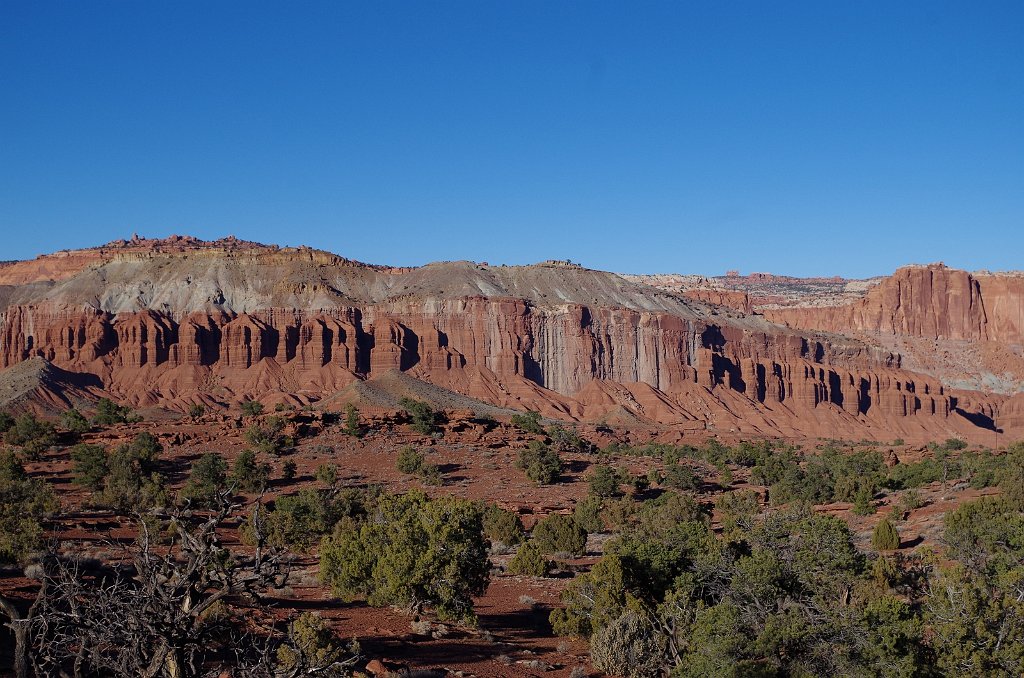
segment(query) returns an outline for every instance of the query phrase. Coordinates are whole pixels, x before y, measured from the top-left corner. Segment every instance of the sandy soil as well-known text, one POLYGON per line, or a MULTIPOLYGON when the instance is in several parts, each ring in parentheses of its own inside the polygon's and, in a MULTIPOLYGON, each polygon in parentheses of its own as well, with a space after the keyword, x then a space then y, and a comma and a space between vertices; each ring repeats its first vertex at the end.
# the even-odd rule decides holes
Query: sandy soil
MULTIPOLYGON (((571 577, 534 578, 511 576, 502 572, 510 554, 495 554, 492 581, 486 593, 477 601, 478 628, 462 628, 434 623, 427 628, 403 610, 371 608, 363 604, 340 604, 318 583, 315 551, 299 560, 288 588, 275 598, 276 615, 314 608, 330 619, 339 636, 358 638, 365 656, 408 668, 439 669, 475 676, 567 676, 578 665, 590 672, 586 642, 553 637, 546 619, 571 577)), ((538 487, 513 467, 516 453, 536 437, 503 423, 492 429, 467 419, 454 419, 439 439, 416 434, 394 417, 383 417, 367 422, 369 431, 363 438, 348 437, 337 424, 324 426, 318 415, 303 413, 287 432, 301 434, 296 450, 272 461, 276 478, 285 460, 297 463, 297 477, 291 482, 273 481, 268 494, 291 493, 316 484, 314 477, 319 464, 337 464, 343 485, 381 484, 390 491, 403 491, 420 483, 395 469, 398 450, 405 445, 417 446, 445 473, 444 486, 423 488, 431 495, 446 494, 493 501, 520 514, 527 527, 551 512, 566 512, 587 492, 586 474, 596 459, 580 454, 564 454, 568 466, 560 484, 538 487)), ((144 430, 156 434, 164 446, 161 465, 174 488, 185 482, 192 462, 205 452, 218 451, 231 462, 247 445, 243 434, 250 421, 211 414, 200 420, 150 420, 85 435, 84 441, 112 447, 144 430)), ((115 555, 113 543, 130 541, 133 535, 130 522, 113 514, 87 509, 89 495, 71 482, 69 451, 49 452, 41 461, 27 465, 29 472, 52 483, 66 510, 50 534, 63 548, 83 548, 108 557, 115 555)), ((944 487, 937 483, 919 490, 927 504, 898 523, 905 551, 937 547, 945 512, 984 493, 953 482, 944 487)), ((850 515, 848 503, 818 507, 848 520, 859 544, 868 548, 872 526, 890 512, 900 493, 882 496, 877 514, 861 517, 850 515)), ((641 434, 583 429, 583 434, 602 447, 614 440, 641 442, 641 434)), ((0 581, 3 590, 30 596, 33 584, 10 569, 0 581)), ((572 563, 573 569, 584 570, 600 556, 604 536, 592 534, 586 557, 572 563)), ((637 473, 661 462, 647 458, 628 457, 610 460, 637 473)), ((749 473, 736 468, 733 489, 748 486, 749 473)), ((896 448, 905 462, 924 454, 919 448, 896 448)), ((698 499, 712 502, 717 488, 710 483, 698 499)), ((715 478, 714 471, 705 466, 697 469, 715 478)), ((810 449, 822 441, 804 441, 810 449)))

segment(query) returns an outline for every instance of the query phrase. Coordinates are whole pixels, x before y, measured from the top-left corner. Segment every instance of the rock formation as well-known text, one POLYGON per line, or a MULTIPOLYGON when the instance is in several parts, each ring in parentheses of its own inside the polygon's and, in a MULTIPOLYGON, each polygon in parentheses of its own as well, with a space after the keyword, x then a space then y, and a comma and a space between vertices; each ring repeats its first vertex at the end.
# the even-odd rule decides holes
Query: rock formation
POLYGON ((233 241, 209 243, 183 237, 166 241, 128 241, 60 257, 86 263, 51 276, 56 267, 48 257, 0 268, 7 305, 0 317, 0 368, 40 358, 70 374, 90 375, 109 394, 131 404, 183 410, 192 402, 226 406, 248 397, 315 402, 357 382, 397 371, 499 407, 538 409, 553 417, 593 420, 622 415, 652 425, 723 432, 892 438, 958 435, 994 438, 996 425, 960 415, 956 399, 938 379, 903 370, 900 355, 876 345, 837 335, 844 325, 958 336, 1019 336, 1021 306, 1011 279, 1004 280, 997 321, 985 308, 982 283, 968 274, 938 277, 935 269, 911 269, 907 281, 881 285, 828 325, 807 309, 789 309, 790 317, 769 316, 796 326, 822 324, 829 335, 784 327, 749 313, 750 299, 745 293, 715 291, 674 294, 617 276, 556 262, 526 267, 498 267, 454 261, 407 270, 368 266, 307 248, 283 249, 233 241))
POLYGON ((948 268, 940 263, 926 266, 911 266, 902 268, 866 293, 860 301, 840 306, 819 306, 768 308, 761 310, 767 319, 794 327, 844 333, 863 331, 941 339, 988 341, 1017 345, 1024 343, 1024 275, 978 275, 948 268))

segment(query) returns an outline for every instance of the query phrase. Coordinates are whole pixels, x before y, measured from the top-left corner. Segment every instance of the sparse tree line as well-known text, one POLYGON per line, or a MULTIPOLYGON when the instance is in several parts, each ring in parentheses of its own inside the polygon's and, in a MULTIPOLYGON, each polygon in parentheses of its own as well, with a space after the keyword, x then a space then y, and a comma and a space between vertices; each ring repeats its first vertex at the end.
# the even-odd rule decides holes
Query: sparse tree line
MULTIPOLYGON (((709 508, 684 495, 669 493, 635 505, 616 528, 617 536, 606 544, 603 557, 588 573, 577 576, 563 595, 564 606, 550 613, 554 633, 590 638, 594 665, 610 674, 629 676, 1016 676, 1024 674, 1024 445, 1016 445, 1003 455, 966 455, 950 462, 958 470, 949 472, 946 480, 982 477, 981 486, 998 483, 1003 493, 962 505, 946 515, 942 553, 901 554, 898 528, 888 517, 878 522, 871 537, 873 552, 858 551, 847 523, 837 518, 813 512, 810 499, 855 496, 865 486, 890 484, 893 478, 876 469, 872 455, 835 458, 831 454, 811 455, 796 466, 815 479, 815 497, 788 496, 765 510, 755 492, 739 491, 719 495, 717 507, 722 529, 712 531, 709 508), (846 468, 856 482, 846 486, 836 468, 846 468)), ((897 473, 915 484, 935 481, 944 462, 941 455, 897 473)), ((752 465, 767 468, 789 457, 785 451, 777 457, 772 452, 752 465)), ((789 487, 810 487, 798 476, 789 487)))
MULTIPOLYGON (((526 531, 519 515, 498 506, 450 497, 343 487, 336 467, 321 465, 314 485, 270 500, 264 498, 276 460, 292 446, 284 417, 267 416, 245 431, 250 446, 231 463, 215 452, 198 456, 180 490, 172 493, 159 440, 145 432, 111 450, 83 442, 70 446, 73 481, 90 493, 90 502, 138 519, 139 539, 105 561, 57 550, 43 539, 45 525, 60 508, 48 484, 25 473, 23 463, 94 428, 132 420, 133 412, 110 403, 90 419, 72 409, 56 427, 30 415, 0 418, 0 431, 11 448, 0 454, 0 563, 23 563, 40 588, 28 606, 0 596, 0 609, 17 642, 16 669, 20 676, 89 675, 186 677, 218 674, 228 665, 235 676, 346 676, 360 660, 359 647, 336 637, 318 615, 307 613, 279 623, 264 614, 268 594, 287 585, 293 555, 316 551, 322 583, 341 599, 435 614, 443 620, 474 624, 473 599, 484 592, 492 575, 491 552, 515 550, 506 568, 510 574, 537 577, 578 570, 568 562, 585 554, 590 532, 614 532, 596 566, 575 576, 549 620, 555 634, 590 638, 594 665, 614 675, 635 676, 1017 676, 1024 672, 1024 445, 1003 454, 967 451, 957 440, 934 446, 929 460, 887 467, 881 454, 871 449, 804 451, 765 443, 594 448, 573 429, 542 425, 534 412, 519 416, 514 425, 539 437, 520 452, 516 465, 537 483, 558 482, 564 452, 592 454, 598 462, 588 476, 589 494, 567 514, 551 514, 526 531), (922 505, 915 488, 937 481, 1001 487, 1001 494, 964 505, 946 516, 942 554, 900 554, 900 515, 922 505), (845 521, 813 512, 813 503, 852 501, 855 512, 872 513, 878 491, 901 491, 899 507, 876 525, 869 551, 858 549, 845 521), (731 486, 733 468, 743 468, 768 491, 768 506, 752 491, 726 491, 716 498, 719 526, 712 530, 711 509, 685 492, 731 486), (651 457, 650 472, 634 476, 610 463, 620 456, 651 457), (245 548, 227 549, 218 531, 236 528, 245 548)), ((441 472, 422 452, 410 447, 398 451, 397 469, 428 484, 441 484, 441 472)), ((425 435, 435 435, 442 420, 430 407, 405 403, 411 425, 425 435)), ((345 433, 363 435, 358 413, 350 407, 343 421, 345 433)), ((279 477, 294 479, 295 463, 285 460, 279 477)), ((245 416, 261 417, 263 408, 251 405, 245 416)))
MULTIPOLYGON (((276 449, 244 450, 230 467, 221 455, 209 452, 194 461, 187 481, 175 495, 168 491, 162 445, 146 431, 110 450, 100 445, 74 442, 82 435, 97 428, 140 420, 130 409, 102 400, 91 420, 75 409, 63 414, 59 427, 28 413, 15 417, 0 413, 0 433, 9 447, 0 452, 0 566, 21 563, 38 588, 31 601, 0 595, 0 617, 14 638, 14 669, 17 676, 165 676, 177 678, 218 674, 227 665, 236 677, 343 676, 360 660, 358 645, 340 641, 319 616, 308 612, 281 623, 264 613, 266 594, 288 582, 290 554, 278 544, 286 543, 284 526, 264 519, 267 510, 257 501, 246 517, 240 492, 261 493, 266 487, 271 467, 258 459, 276 449), (139 536, 132 545, 111 542, 106 550, 114 554, 100 561, 86 552, 65 552, 43 537, 45 525, 59 517, 60 506, 48 482, 25 473, 24 461, 38 461, 46 450, 68 443, 73 482, 90 492, 89 503, 135 518, 139 536), (237 526, 243 520, 248 548, 244 552, 225 548, 219 532, 237 526)), ((270 420, 246 432, 250 443, 273 442, 282 425, 270 420)), ((336 473, 325 468, 318 476, 336 482, 336 473)))
MULTIPOLYGON (((173 469, 161 459, 162 447, 153 435, 144 432, 113 448, 79 442, 68 449, 73 482, 89 492, 88 503, 136 518, 140 537, 131 547, 109 546, 118 553, 107 563, 83 553, 60 553, 43 538, 45 524, 58 517, 59 505, 48 483, 26 474, 22 461, 37 460, 43 452, 98 427, 133 420, 130 410, 115 409, 119 419, 86 418, 75 410, 62 417, 62 430, 31 415, 0 419, 5 440, 15 448, 4 450, 0 464, 0 564, 28 563, 27 573, 40 585, 34 601, 0 597, 1 616, 16 638, 16 670, 19 676, 92 675, 185 677, 218 674, 227 665, 235 676, 345 676, 360 659, 358 645, 341 642, 317 615, 306 613, 286 623, 256 623, 268 592, 286 585, 291 555, 319 547, 321 580, 341 598, 432 612, 444 619, 473 623, 472 599, 486 588, 491 570, 481 504, 450 498, 431 499, 419 492, 391 496, 375 488, 363 490, 340 487, 338 469, 326 463, 316 470, 317 485, 269 501, 262 498, 272 470, 269 462, 289 446, 282 417, 270 416, 250 425, 244 436, 253 447, 242 451, 232 463, 213 451, 194 458, 186 481, 176 493, 168 490, 167 476, 173 469), (245 550, 225 548, 217 531, 237 528, 245 550), (259 496, 246 501, 239 493, 259 496)), ((428 479, 440 473, 411 447, 404 453, 408 471, 428 479)), ((351 435, 363 435, 356 408, 348 407, 341 430, 351 435)), ((284 462, 281 478, 294 479, 295 463, 284 462)), ((245 417, 260 417, 263 408, 247 405, 245 417)), ((434 423, 440 419, 421 408, 419 415, 434 423)))

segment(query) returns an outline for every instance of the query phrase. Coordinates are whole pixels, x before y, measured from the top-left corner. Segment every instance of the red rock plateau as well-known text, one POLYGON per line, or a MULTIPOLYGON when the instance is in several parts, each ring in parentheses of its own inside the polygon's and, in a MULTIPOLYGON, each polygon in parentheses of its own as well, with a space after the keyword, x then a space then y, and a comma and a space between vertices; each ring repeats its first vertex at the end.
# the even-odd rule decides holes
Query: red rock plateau
POLYGON ((937 266, 903 268, 890 278, 868 281, 778 279, 773 276, 708 279, 682 276, 626 277, 555 261, 520 268, 450 261, 403 269, 366 265, 310 248, 282 248, 229 239, 211 242, 176 236, 163 240, 134 239, 0 266, 0 405, 53 410, 105 394, 135 407, 183 411, 195 403, 227 409, 246 399, 299 404, 365 401, 366 385, 394 382, 395 370, 483 407, 537 410, 550 417, 592 423, 607 421, 675 433, 922 441, 957 436, 989 445, 1024 430, 1024 407, 1014 394, 1024 382, 1024 275, 974 275, 937 266))

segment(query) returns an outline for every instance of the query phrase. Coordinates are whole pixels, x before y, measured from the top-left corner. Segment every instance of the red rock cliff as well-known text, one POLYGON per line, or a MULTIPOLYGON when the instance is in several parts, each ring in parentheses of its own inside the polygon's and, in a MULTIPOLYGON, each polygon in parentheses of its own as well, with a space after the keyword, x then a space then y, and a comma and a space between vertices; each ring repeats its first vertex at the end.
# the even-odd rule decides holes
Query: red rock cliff
POLYGON ((940 339, 990 341, 1018 345, 1024 343, 1024 276, 974 274, 935 264, 901 268, 892 276, 868 291, 864 298, 854 303, 841 306, 808 306, 761 310, 767 319, 793 327, 841 333, 862 331, 940 339))
MULTIPOLYGON (((72 373, 92 376, 107 392, 130 403, 183 409, 196 400, 227 405, 247 397, 285 395, 307 402, 329 396, 352 382, 397 370, 488 402, 584 419, 624 409, 643 420, 691 427, 695 421, 722 429, 767 434, 859 437, 872 425, 883 435, 958 433, 974 425, 957 414, 957 404, 937 380, 901 369, 901 356, 856 340, 788 329, 747 314, 747 293, 701 292, 683 296, 577 266, 492 267, 470 262, 444 262, 412 270, 360 265, 328 253, 301 248, 285 250, 232 240, 205 243, 192 239, 132 240, 74 254, 71 277, 52 275, 52 257, 10 267, 0 324, 0 368, 41 357, 72 373)), ((834 308, 803 308, 769 312, 794 326, 842 332, 852 328, 926 336, 1019 338, 1021 333, 1020 277, 972 276, 935 266, 903 269, 855 304, 834 308)), ((981 402, 976 413, 997 411, 981 402)))
POLYGON ((178 320, 152 311, 119 314, 17 306, 6 313, 0 338, 0 365, 6 367, 38 355, 66 369, 99 375, 114 391, 139 404, 166 404, 207 381, 194 374, 183 380, 178 368, 197 369, 220 375, 239 397, 249 387, 318 392, 389 369, 414 370, 430 380, 459 389, 462 371, 485 370, 501 382, 521 378, 568 397, 595 380, 647 384, 666 393, 684 393, 694 385, 733 392, 755 403, 777 403, 804 410, 827 404, 855 416, 949 416, 951 405, 940 384, 898 369, 898 358, 855 345, 838 347, 793 334, 759 332, 689 320, 662 313, 568 305, 540 310, 523 300, 474 297, 418 304, 400 303, 313 313, 274 309, 251 314, 189 315, 178 320), (265 373, 269 365, 284 372, 265 373), (335 370, 328 380, 322 370, 335 370))

